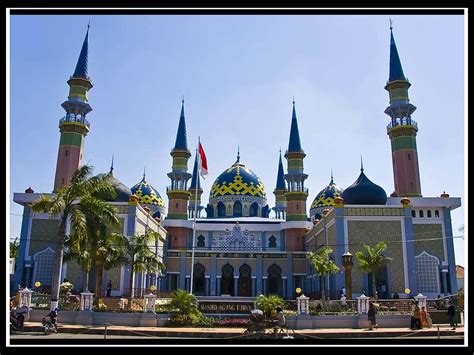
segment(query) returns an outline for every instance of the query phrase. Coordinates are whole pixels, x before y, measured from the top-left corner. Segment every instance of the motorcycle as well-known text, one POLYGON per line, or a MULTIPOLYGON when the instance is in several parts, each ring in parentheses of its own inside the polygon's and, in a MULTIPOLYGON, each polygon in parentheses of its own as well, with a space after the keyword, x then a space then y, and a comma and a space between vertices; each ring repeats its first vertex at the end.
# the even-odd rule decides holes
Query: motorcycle
POLYGON ((52 311, 46 316, 42 319, 42 323, 44 330, 45 335, 47 335, 53 332, 57 334, 58 333, 57 328, 57 323, 56 325, 57 319, 57 310, 53 310, 55 311, 52 311))

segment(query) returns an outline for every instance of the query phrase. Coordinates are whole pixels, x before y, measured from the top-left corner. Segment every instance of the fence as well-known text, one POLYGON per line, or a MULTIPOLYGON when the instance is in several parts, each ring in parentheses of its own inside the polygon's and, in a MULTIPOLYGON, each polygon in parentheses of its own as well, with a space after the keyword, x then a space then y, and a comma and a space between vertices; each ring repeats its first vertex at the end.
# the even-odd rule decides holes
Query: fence
POLYGON ((127 288, 125 294, 125 296, 130 297, 131 293, 130 291, 133 290, 134 299, 135 298, 143 298, 145 294, 150 294, 150 293, 154 294, 159 298, 169 298, 172 292, 171 291, 153 290, 153 291, 149 288, 132 288, 134 289, 127 288))

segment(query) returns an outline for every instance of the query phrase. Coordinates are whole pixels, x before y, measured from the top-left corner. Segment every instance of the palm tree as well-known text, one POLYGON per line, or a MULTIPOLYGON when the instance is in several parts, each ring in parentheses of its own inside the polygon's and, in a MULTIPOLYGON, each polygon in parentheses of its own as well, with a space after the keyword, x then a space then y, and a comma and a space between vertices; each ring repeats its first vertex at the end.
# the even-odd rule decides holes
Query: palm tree
POLYGON ((364 245, 365 252, 359 251, 354 254, 358 260, 360 270, 371 274, 371 279, 373 294, 377 299, 375 273, 382 268, 388 264, 392 259, 392 258, 386 256, 382 253, 387 249, 387 244, 384 242, 378 242, 374 249, 369 246, 371 245, 364 245))
POLYGON ((88 216, 99 216, 104 220, 112 224, 118 223, 116 209, 98 196, 103 195, 113 196, 116 193, 113 187, 108 181, 106 175, 102 174, 91 177, 92 173, 92 166, 85 165, 77 169, 69 183, 63 188, 58 190, 54 196, 42 196, 32 204, 32 209, 34 213, 49 213, 51 217, 59 217, 59 224, 53 268, 51 295, 51 310, 55 309, 58 303, 60 276, 63 259, 64 248, 66 237, 66 227, 69 220, 70 226, 71 234, 74 234, 78 242, 85 240, 87 236, 88 216))
POLYGON ((134 289, 133 289, 135 273, 146 271, 149 273, 154 273, 164 269, 165 265, 158 259, 156 254, 150 247, 150 243, 159 240, 164 241, 160 234, 151 230, 147 230, 144 234, 135 235, 129 239, 125 238, 124 245, 128 259, 127 264, 130 265, 130 281, 129 285, 130 291, 130 298, 134 298, 134 289))
POLYGON ((330 254, 334 251, 328 247, 324 247, 315 252, 308 252, 307 257, 310 263, 314 269, 315 274, 319 276, 322 294, 322 303, 323 309, 325 306, 325 287, 326 282, 324 280, 326 276, 337 273, 339 271, 339 267, 336 264, 330 257, 330 254))
POLYGON ((10 241, 10 258, 15 258, 15 260, 18 256, 18 249, 19 247, 18 238, 15 238, 14 241, 10 241))

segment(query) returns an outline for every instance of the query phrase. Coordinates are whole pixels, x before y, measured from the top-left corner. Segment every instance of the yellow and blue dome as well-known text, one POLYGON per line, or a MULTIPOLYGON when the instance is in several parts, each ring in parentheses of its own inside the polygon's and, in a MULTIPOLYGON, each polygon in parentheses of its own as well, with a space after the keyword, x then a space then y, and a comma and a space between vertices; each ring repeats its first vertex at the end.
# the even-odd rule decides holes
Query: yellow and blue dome
POLYGON ((161 207, 165 207, 165 203, 157 190, 146 181, 144 176, 142 180, 131 188, 131 192, 138 197, 138 203, 161 207))
POLYGON ((246 196, 264 199, 266 199, 266 195, 263 183, 249 168, 238 159, 237 162, 219 176, 215 181, 212 187, 210 195, 210 200, 225 196, 246 196))
POLYGON ((316 218, 320 219, 321 217, 322 210, 330 206, 334 206, 334 199, 341 196, 343 189, 336 185, 333 180, 333 178, 331 175, 331 180, 328 186, 327 186, 322 190, 318 193, 313 202, 310 209, 310 216, 316 218))

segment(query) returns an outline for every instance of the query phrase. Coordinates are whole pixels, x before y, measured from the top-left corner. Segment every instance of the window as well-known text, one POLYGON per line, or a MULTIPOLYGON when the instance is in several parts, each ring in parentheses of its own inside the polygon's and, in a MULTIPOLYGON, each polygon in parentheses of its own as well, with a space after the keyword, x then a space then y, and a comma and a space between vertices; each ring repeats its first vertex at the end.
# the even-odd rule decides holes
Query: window
POLYGON ((68 156, 68 150, 65 151, 65 156, 68 156))
POLYGON ((205 237, 203 235, 199 235, 197 239, 197 247, 204 248, 205 246, 205 237))
POLYGON ((414 217, 415 219, 416 215, 416 211, 414 210, 411 211, 412 217, 414 217))
POLYGON ((179 203, 176 203, 176 209, 178 209, 179 205, 179 203))
POLYGON ((422 218, 424 217, 424 213, 423 210, 419 210, 419 217, 422 218))
POLYGON ((429 218, 433 217, 432 216, 431 210, 428 210, 427 213, 427 217, 429 218))
POLYGON ((275 236, 271 235, 273 236, 270 236, 268 246, 270 248, 275 248, 277 247, 276 240, 275 236))
POLYGON ((437 210, 435 210, 435 217, 438 218, 439 218, 439 211, 437 210))
POLYGON ((220 201, 217 205, 217 216, 220 217, 224 217, 225 215, 225 205, 221 202, 220 201))
POLYGON ((430 293, 439 293, 439 274, 438 270, 439 260, 435 256, 429 255, 425 250, 421 254, 415 257, 416 263, 416 270, 418 290, 420 292, 423 294, 430 293))
POLYGON ((35 254, 34 258, 34 271, 33 280, 34 282, 39 281, 42 286, 51 286, 52 284, 54 257, 54 252, 49 246, 47 248, 35 254))
POLYGON ((408 156, 408 160, 411 160, 411 157, 409 153, 408 156))
POLYGON ((62 178, 62 184, 64 184, 65 180, 66 179, 62 178))

